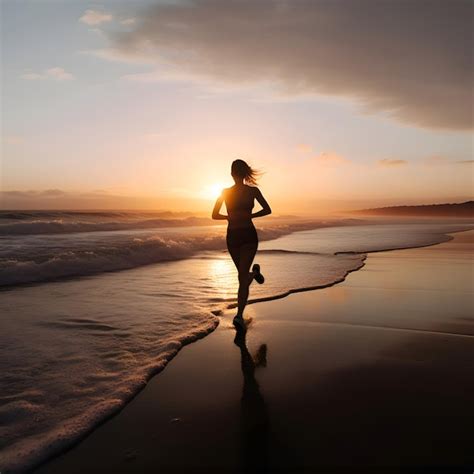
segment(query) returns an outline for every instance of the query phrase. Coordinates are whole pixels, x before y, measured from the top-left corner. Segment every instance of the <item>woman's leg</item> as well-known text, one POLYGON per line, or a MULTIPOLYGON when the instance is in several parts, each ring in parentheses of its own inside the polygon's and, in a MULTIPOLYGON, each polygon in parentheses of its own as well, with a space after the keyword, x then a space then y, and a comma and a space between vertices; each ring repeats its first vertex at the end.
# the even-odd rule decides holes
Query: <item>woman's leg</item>
POLYGON ((238 272, 239 269, 240 259, 240 247, 229 247, 228 245, 228 250, 234 263, 238 272))
POLYGON ((253 279, 253 273, 249 272, 251 266, 257 250, 258 244, 256 243, 248 243, 250 244, 245 244, 240 247, 240 252, 238 270, 239 283, 238 298, 238 310, 237 317, 243 317, 243 312, 247 303, 249 292, 249 287, 253 279))

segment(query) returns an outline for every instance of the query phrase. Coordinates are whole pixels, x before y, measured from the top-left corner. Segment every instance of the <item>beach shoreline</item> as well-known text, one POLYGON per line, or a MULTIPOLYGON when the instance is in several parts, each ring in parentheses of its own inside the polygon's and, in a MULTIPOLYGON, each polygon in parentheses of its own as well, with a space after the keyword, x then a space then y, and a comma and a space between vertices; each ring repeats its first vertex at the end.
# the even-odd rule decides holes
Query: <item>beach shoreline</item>
POLYGON ((314 470, 389 469, 440 469, 449 466, 450 472, 463 472, 474 463, 467 447, 472 440, 469 430, 473 415, 466 395, 472 387, 467 374, 473 368, 468 355, 473 343, 473 327, 468 305, 456 304, 456 318, 443 316, 442 309, 456 297, 468 302, 473 293, 446 279, 446 274, 467 272, 465 258, 472 255, 472 231, 468 231, 445 243, 426 248, 397 250, 369 255, 362 269, 349 275, 344 282, 323 290, 290 295, 286 299, 248 306, 249 328, 246 341, 234 341, 235 332, 231 325, 231 312, 226 312, 218 328, 209 336, 182 349, 165 370, 155 377, 122 411, 99 427, 77 446, 37 469, 41 473, 98 471, 141 472, 153 471, 168 472, 244 472, 253 468, 314 470), (445 265, 444 272, 421 288, 412 289, 417 272, 427 277, 441 261, 445 265), (394 444, 394 437, 401 445, 392 444, 391 450, 375 436, 373 422, 388 426, 379 432, 394 444), (382 325, 372 322, 371 307, 387 311, 382 325), (422 261, 412 272, 412 281, 397 275, 416 261, 422 261), (262 352, 263 346, 267 361, 253 362, 252 352, 262 352), (426 405, 438 410, 441 427, 426 409, 426 405), (352 445, 337 431, 339 425, 352 435, 352 445), (444 357, 430 358, 425 355, 434 349, 444 357), (377 418, 371 419, 369 405, 376 406, 377 418), (442 298, 442 304, 432 305, 429 298, 442 298), (383 283, 376 275, 387 267, 383 283), (330 389, 332 397, 321 396, 321 383, 326 393, 330 389), (405 419, 403 424, 395 422, 394 413, 405 419), (394 308, 380 302, 387 297, 394 308), (391 288, 394 277, 401 288, 391 288), (366 458, 370 442, 373 457, 366 458), (411 433, 404 433, 403 426, 411 426, 411 433), (393 299, 394 291, 406 296, 393 299), (393 381, 404 379, 405 388, 393 381), (440 447, 440 427, 445 434, 440 447), (324 308, 324 319, 316 308, 324 308), (447 377, 442 386, 435 381, 447 377), (416 433, 418 448, 412 447, 416 433), (419 399, 420 393, 426 398, 422 405, 419 399), (426 432, 437 434, 429 439, 426 432), (358 312, 356 303, 365 309, 358 312), (437 287, 442 284, 444 293, 437 287))

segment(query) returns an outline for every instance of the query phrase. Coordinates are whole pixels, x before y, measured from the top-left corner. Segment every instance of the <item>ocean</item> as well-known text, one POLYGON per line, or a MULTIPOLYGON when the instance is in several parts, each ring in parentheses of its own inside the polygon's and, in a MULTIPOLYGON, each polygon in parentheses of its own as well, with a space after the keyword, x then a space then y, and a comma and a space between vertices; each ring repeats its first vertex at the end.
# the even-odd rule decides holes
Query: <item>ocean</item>
MULTIPOLYGON (((219 314, 235 304, 237 285, 236 271, 225 249, 225 225, 213 225, 208 219, 182 215, 177 217, 163 213, 91 212, 4 212, 0 213, 0 427, 0 472, 25 470, 70 446, 120 409, 187 344, 212 332, 219 324, 219 314)), ((251 284, 250 301, 282 297, 291 292, 324 287, 343 280, 347 274, 362 267, 368 252, 430 245, 450 240, 448 233, 469 229, 473 225, 452 221, 400 221, 339 219, 319 220, 262 219, 256 222, 261 241, 256 260, 261 266, 267 282, 263 285, 251 284)))

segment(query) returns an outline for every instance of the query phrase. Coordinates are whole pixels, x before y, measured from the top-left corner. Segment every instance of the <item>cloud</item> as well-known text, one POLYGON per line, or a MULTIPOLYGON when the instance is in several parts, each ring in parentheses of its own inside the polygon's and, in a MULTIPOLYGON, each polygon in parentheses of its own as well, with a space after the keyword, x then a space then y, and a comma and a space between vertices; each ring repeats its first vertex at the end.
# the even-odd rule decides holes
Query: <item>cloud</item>
POLYGON ((54 67, 49 69, 45 71, 47 77, 60 81, 65 80, 70 80, 74 78, 74 76, 70 73, 66 72, 63 68, 58 67, 54 67))
POLYGON ((426 165, 429 166, 446 165, 450 165, 469 164, 473 164, 474 160, 461 160, 453 161, 453 160, 443 156, 434 155, 436 156, 431 156, 424 158, 422 162, 426 165))
POLYGON ((58 189, 49 189, 40 192, 40 195, 44 197, 54 197, 63 196, 67 194, 63 191, 58 189))
POLYGON ((382 159, 377 162, 378 165, 386 167, 403 166, 408 164, 409 163, 405 160, 401 159, 382 159))
POLYGON ((112 14, 106 13, 108 12, 102 11, 89 9, 80 17, 79 21, 91 26, 99 25, 105 22, 110 22, 113 18, 112 14))
POLYGON ((123 25, 128 26, 132 25, 136 23, 136 19, 134 18, 127 18, 120 20, 120 22, 123 25))
POLYGON ((20 76, 22 79, 31 80, 38 80, 49 79, 58 81, 71 80, 75 78, 72 73, 66 72, 63 68, 59 67, 54 67, 45 70, 41 73, 31 72, 32 71, 27 71, 20 76))
POLYGON ((399 121, 423 127, 465 130, 473 128, 472 91, 473 76, 471 34, 473 6, 470 0, 434 0, 413 2, 368 0, 348 1, 303 0, 294 2, 279 0, 244 1, 240 0, 190 0, 186 2, 169 2, 153 5, 135 14, 137 21, 128 31, 108 32, 113 47, 130 58, 143 57, 184 74, 243 85, 271 81, 283 95, 318 94, 344 97, 357 102, 365 112, 379 112, 399 121))
POLYGON ((84 54, 94 56, 108 61, 117 62, 124 62, 132 64, 146 64, 150 62, 147 58, 136 56, 133 57, 125 54, 121 51, 117 49, 113 48, 100 48, 102 49, 83 50, 77 51, 81 54, 84 54))
POLYGON ((169 80, 183 80, 178 77, 172 77, 159 71, 154 71, 150 72, 133 74, 127 74, 122 76, 121 79, 128 81, 143 83, 148 83, 161 82, 169 80))
POLYGON ((344 157, 333 152, 323 152, 318 155, 311 158, 311 160, 319 165, 335 166, 349 164, 351 161, 344 157))
POLYGON ((61 190, 57 189, 48 189, 46 190, 33 190, 19 191, 15 190, 9 191, 4 191, 0 192, 0 197, 13 197, 23 199, 27 199, 37 197, 44 198, 44 197, 48 198, 49 197, 54 198, 67 195, 67 193, 61 190))

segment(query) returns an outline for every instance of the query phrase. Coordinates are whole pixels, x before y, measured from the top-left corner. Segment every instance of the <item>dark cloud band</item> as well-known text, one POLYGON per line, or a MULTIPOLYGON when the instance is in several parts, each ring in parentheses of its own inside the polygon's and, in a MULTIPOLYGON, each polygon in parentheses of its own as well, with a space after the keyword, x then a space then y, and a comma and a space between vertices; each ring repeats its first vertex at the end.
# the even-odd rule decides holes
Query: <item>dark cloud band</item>
POLYGON ((382 112, 396 119, 423 127, 462 130, 473 129, 473 106, 472 87, 473 81, 472 32, 473 4, 470 0, 308 0, 281 1, 195 0, 178 3, 157 4, 136 15, 137 20, 132 30, 113 34, 114 47, 131 57, 144 55, 153 61, 165 62, 184 72, 226 82, 241 83, 272 80, 288 94, 312 93, 342 96, 355 100, 369 111, 382 112))

